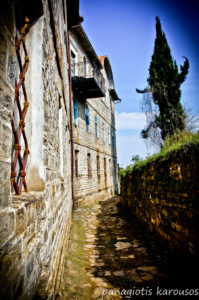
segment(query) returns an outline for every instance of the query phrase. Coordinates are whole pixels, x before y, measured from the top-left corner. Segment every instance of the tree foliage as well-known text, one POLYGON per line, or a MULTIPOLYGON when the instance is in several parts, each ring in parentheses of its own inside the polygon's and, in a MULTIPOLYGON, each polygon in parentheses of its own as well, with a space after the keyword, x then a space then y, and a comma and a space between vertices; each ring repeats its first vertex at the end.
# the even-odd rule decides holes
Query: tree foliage
POLYGON ((133 163, 134 164, 142 160, 142 158, 138 155, 133 155, 131 160, 133 163))
POLYGON ((172 58, 170 49, 164 32, 162 32, 160 20, 156 16, 156 36, 153 54, 149 69, 149 76, 147 80, 149 86, 143 90, 135 89, 139 93, 148 94, 145 98, 145 111, 148 115, 148 125, 146 129, 142 130, 142 137, 146 139, 148 137, 152 138, 159 135, 159 139, 165 140, 168 136, 172 136, 176 132, 181 131, 185 129, 185 122, 186 116, 184 111, 180 102, 181 95, 180 86, 185 81, 189 68, 189 62, 186 56, 183 66, 180 66, 180 73, 177 64, 172 58), (151 100, 159 109, 153 110, 151 100))

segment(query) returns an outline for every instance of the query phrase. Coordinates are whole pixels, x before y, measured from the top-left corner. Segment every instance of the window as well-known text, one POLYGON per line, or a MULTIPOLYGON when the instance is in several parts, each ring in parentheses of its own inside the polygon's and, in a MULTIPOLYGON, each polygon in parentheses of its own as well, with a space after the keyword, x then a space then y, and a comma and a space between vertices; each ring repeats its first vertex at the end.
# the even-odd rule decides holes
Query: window
POLYGON ((89 152, 87 155, 87 159, 88 173, 88 177, 91 178, 92 176, 91 161, 91 155, 89 152))
POLYGON ((115 118, 113 112, 111 114, 111 123, 114 128, 115 126, 115 118))
POLYGON ((107 187, 107 171, 106 158, 104 158, 104 183, 106 189, 107 187))
POLYGON ((77 125, 78 125, 78 102, 76 98, 73 98, 73 108, 74 120, 74 124, 77 125))
POLYGON ((112 168, 111 163, 111 159, 109 159, 109 175, 111 179, 112 173, 112 168))
POLYGON ((111 144, 110 133, 110 127, 108 127, 108 144, 110 145, 111 144))
POLYGON ((83 62, 83 76, 86 77, 87 73, 86 67, 87 63, 86 61, 86 57, 84 55, 83 62))
POLYGON ((77 178, 78 176, 78 155, 79 151, 77 150, 75 150, 75 174, 77 178))
POLYGON ((71 51, 71 75, 72 77, 75 76, 75 63, 76 57, 73 51, 71 51))
POLYGON ((95 118, 95 134, 97 138, 99 138, 98 129, 98 119, 96 115, 95 118))
POLYGON ((102 124, 102 139, 105 143, 105 129, 103 121, 102 124))
POLYGON ((113 129, 112 132, 112 147, 115 147, 115 134, 113 129))
POLYGON ((100 165, 99 156, 97 156, 97 171, 98 185, 100 182, 100 165))
POLYGON ((113 176, 116 177, 117 169, 116 160, 114 160, 113 163, 113 176))
POLYGON ((85 108, 85 116, 86 126, 86 130, 89 134, 90 130, 90 124, 89 109, 87 105, 85 108))

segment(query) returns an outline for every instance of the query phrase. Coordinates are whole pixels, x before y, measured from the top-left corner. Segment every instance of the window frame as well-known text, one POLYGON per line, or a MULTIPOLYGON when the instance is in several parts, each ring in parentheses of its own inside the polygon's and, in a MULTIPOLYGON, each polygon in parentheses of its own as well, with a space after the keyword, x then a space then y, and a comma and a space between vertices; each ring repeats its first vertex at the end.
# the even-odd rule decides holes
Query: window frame
POLYGON ((97 177, 98 183, 99 185, 101 180, 100 167, 100 158, 98 154, 96 157, 96 161, 97 173, 97 177))
POLYGON ((79 175, 78 162, 79 150, 75 150, 75 176, 78 177, 79 175))
POLYGON ((94 120, 95 124, 95 137, 98 138, 99 138, 99 134, 98 125, 98 118, 96 115, 94 120))
POLYGON ((86 132, 90 133, 90 111, 88 105, 86 105, 85 108, 85 118, 86 128, 86 132))
POLYGON ((108 132, 108 144, 111 145, 111 141, 110 132, 110 128, 109 126, 107 130, 108 132))
POLYGON ((83 76, 86 77, 87 77, 87 60, 85 56, 83 58, 83 76))
POLYGON ((73 121, 74 125, 78 126, 78 101, 74 96, 73 98, 73 121))
POLYGON ((87 153, 87 162, 88 174, 88 178, 92 178, 92 171, 91 158, 91 154, 89 153, 87 153))
POLYGON ((114 149, 115 145, 115 133, 113 129, 111 131, 111 138, 112 146, 114 149))
POLYGON ((72 78, 74 76, 76 76, 76 55, 72 49, 71 50, 71 54, 70 52, 71 60, 71 74, 72 78))
POLYGON ((103 121, 102 123, 102 139, 104 143, 105 141, 105 125, 103 121))

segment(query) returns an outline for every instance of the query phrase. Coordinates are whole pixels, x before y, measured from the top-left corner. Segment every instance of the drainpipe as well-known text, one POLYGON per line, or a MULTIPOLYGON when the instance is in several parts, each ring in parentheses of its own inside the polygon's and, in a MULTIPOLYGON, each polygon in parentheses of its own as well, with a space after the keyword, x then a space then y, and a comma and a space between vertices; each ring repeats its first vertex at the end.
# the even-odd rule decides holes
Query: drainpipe
POLYGON ((67 34, 67 41, 68 59, 68 66, 69 86, 69 102, 70 120, 70 133, 71 151, 71 179, 72 191, 72 195, 73 209, 74 207, 74 155, 73 138, 73 122, 72 105, 72 86, 71 69, 71 58, 70 41, 70 34, 68 29, 67 34))

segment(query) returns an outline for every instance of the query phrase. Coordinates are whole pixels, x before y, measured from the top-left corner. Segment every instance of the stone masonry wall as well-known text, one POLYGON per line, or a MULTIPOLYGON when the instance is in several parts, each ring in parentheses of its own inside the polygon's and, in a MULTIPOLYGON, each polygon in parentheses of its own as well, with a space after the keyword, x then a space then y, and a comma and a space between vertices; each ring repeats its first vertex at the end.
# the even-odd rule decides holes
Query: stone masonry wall
POLYGON ((131 209, 132 214, 136 215, 140 221, 147 224, 150 229, 158 233, 159 236, 170 245, 171 249, 176 250, 182 254, 190 254, 199 256, 199 241, 198 237, 199 225, 199 144, 191 144, 182 148, 177 151, 172 152, 166 157, 157 159, 139 168, 134 168, 134 170, 122 178, 121 185, 121 192, 123 204, 131 209))
MULTIPOLYGON (((106 72, 103 72, 106 89, 106 97, 89 99, 82 100, 78 99, 78 124, 73 125, 74 145, 74 158, 75 156, 75 151, 78 151, 78 176, 75 176, 75 162, 74 165, 74 197, 76 205, 80 205, 100 199, 105 199, 118 192, 117 165, 116 137, 115 120, 115 110, 114 103, 108 91, 109 84, 106 72), (90 121, 89 132, 87 132, 86 127, 85 108, 88 107, 90 121), (92 177, 88 175, 88 170, 87 155, 90 154, 92 177), (98 119, 98 137, 96 137, 95 130, 95 115, 98 119), (100 180, 98 180, 97 171, 97 156, 99 156, 99 164, 100 180), (114 146, 112 143, 111 131, 114 131, 114 146), (104 141, 102 135, 102 121, 104 124, 104 141), (110 143, 108 136, 108 127, 110 131, 110 143), (106 161, 106 166, 104 169, 104 158, 106 161)), ((82 76, 81 63, 86 55, 74 37, 71 34, 71 49, 75 52, 77 59, 76 63, 80 64, 79 70, 76 67, 76 72, 82 76)), ((90 62, 90 70, 87 66, 87 72, 92 73, 92 65, 90 62)), ((85 59, 89 62, 88 58, 85 59)))
POLYGON ((2 12, 0 22, 0 165, 1 169, 0 176, 0 183, 1 187, 0 192, 0 205, 1 209, 7 209, 10 205, 10 166, 11 158, 12 136, 11 121, 13 102, 14 96, 15 74, 16 67, 15 40, 16 30, 14 22, 14 14, 12 5, 10 0, 7 6, 2 12), (8 19, 10 20, 9 24, 5 21, 8 19))
POLYGON ((10 184, 12 146, 13 136, 11 128, 11 120, 13 109, 15 75, 18 68, 15 51, 15 38, 16 34, 14 1, 7 1, 0 19, 0 151, 0 191, 1 195, 0 200, 0 295, 0 299, 32 299, 36 291, 40 298, 46 299, 54 296, 59 289, 59 284, 63 266, 63 257, 65 248, 67 244, 67 235, 70 224, 72 206, 71 183, 71 165, 68 120, 69 93, 67 70, 67 54, 66 45, 63 38, 67 30, 63 4, 62 0, 52 1, 43 0, 43 6, 44 14, 30 30, 26 37, 26 44, 30 62, 25 81, 30 104, 28 110, 26 121, 26 130, 30 151, 27 167, 27 173, 28 193, 22 192, 22 195, 15 195, 11 193, 10 184))
MULTIPOLYGON (((78 201, 78 205, 95 200, 109 197, 116 193, 116 178, 117 174, 114 169, 114 162, 117 163, 117 158, 112 155, 111 150, 112 146, 108 142, 107 128, 110 127, 110 123, 106 119, 102 118, 98 111, 88 104, 88 102, 84 103, 78 102, 78 109, 79 115, 78 122, 78 126, 73 128, 74 132, 74 147, 75 151, 78 151, 78 176, 75 175, 74 182, 75 199, 78 201), (87 132, 86 129, 85 112, 84 112, 86 103, 88 105, 90 113, 90 132, 87 132), (95 124, 94 119, 97 114, 98 120, 98 126, 99 138, 96 138, 95 131, 95 124), (87 158, 88 152, 90 155, 91 165, 91 169, 92 177, 88 175, 88 167, 87 158), (102 121, 105 125, 105 141, 102 140, 102 121), (99 156, 99 165, 100 179, 98 182, 97 169, 97 156, 99 156), (104 158, 106 161, 106 174, 105 176, 104 162, 104 158)), ((98 101, 99 103, 94 105, 96 106, 105 105, 101 99, 95 99, 92 101, 98 101)), ((74 168, 74 175, 75 173, 75 166, 74 168)))

